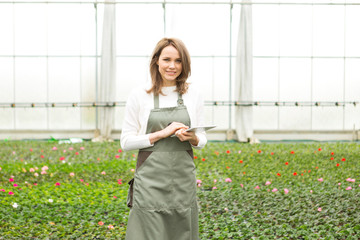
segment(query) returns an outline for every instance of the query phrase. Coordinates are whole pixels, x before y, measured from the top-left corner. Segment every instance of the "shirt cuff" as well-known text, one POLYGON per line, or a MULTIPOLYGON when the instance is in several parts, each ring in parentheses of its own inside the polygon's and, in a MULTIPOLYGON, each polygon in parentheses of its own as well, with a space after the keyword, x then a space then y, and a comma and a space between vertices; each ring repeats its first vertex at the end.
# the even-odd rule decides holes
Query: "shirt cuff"
POLYGON ((207 141, 207 139, 204 133, 196 133, 197 138, 198 136, 199 141, 197 146, 192 145, 193 148, 197 149, 201 149, 206 145, 207 141))

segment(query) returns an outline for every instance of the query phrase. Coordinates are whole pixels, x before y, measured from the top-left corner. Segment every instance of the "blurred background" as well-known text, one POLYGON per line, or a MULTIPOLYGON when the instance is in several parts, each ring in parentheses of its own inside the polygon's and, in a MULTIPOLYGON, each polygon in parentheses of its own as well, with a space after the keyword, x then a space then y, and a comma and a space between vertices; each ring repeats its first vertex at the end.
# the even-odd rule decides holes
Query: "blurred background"
POLYGON ((135 87, 150 81, 149 68, 149 57, 157 42, 163 37, 178 37, 186 44, 192 58, 192 74, 189 81, 203 91, 205 102, 205 123, 218 125, 216 129, 208 133, 209 140, 236 140, 240 141, 271 140, 359 140, 360 118, 360 1, 338 0, 298 1, 233 1, 217 0, 177 1, 173 0, 115 1, 95 1, 63 0, 33 1, 29 0, 15 1, 0 0, 0 139, 36 139, 77 137, 91 139, 102 135, 108 139, 119 139, 124 115, 124 107, 130 91, 135 87), (111 115, 103 112, 110 109, 111 115))

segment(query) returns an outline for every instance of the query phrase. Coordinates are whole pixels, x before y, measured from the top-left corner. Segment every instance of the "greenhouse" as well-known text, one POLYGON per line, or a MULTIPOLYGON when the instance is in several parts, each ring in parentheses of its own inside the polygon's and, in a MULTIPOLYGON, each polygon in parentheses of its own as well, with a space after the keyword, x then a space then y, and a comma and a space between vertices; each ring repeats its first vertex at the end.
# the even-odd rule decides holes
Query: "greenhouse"
POLYGON ((128 240, 227 239, 360 239, 359 182, 360 144, 360 0, 354 0, 195 0, 46 0, 0 0, 0 204, 0 239, 124 239, 128 240), (191 130, 187 128, 213 126, 209 129, 191 130))

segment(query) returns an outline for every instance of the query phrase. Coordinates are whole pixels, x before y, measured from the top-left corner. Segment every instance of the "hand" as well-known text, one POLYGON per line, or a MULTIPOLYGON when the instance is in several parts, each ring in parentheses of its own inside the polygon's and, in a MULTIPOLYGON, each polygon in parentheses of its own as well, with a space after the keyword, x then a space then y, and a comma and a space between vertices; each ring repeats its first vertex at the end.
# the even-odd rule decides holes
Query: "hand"
POLYGON ((172 135, 176 132, 180 130, 185 130, 190 128, 182 123, 178 122, 172 122, 172 123, 168 125, 165 129, 161 130, 162 139, 168 137, 172 135))
POLYGON ((193 146, 197 146, 199 142, 199 140, 195 133, 195 132, 190 131, 186 132, 185 130, 187 129, 180 129, 176 131, 175 134, 179 139, 181 141, 189 141, 193 146))

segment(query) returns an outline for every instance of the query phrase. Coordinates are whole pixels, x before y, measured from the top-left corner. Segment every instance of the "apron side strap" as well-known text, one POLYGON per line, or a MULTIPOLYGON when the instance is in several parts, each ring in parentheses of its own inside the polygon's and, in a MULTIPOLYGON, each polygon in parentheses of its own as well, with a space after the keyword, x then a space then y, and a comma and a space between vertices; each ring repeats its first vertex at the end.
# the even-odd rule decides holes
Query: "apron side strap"
POLYGON ((154 93, 154 109, 158 109, 159 107, 159 95, 155 95, 154 93))
POLYGON ((177 103, 178 106, 184 106, 184 102, 182 98, 182 96, 179 92, 178 94, 178 98, 177 103))

